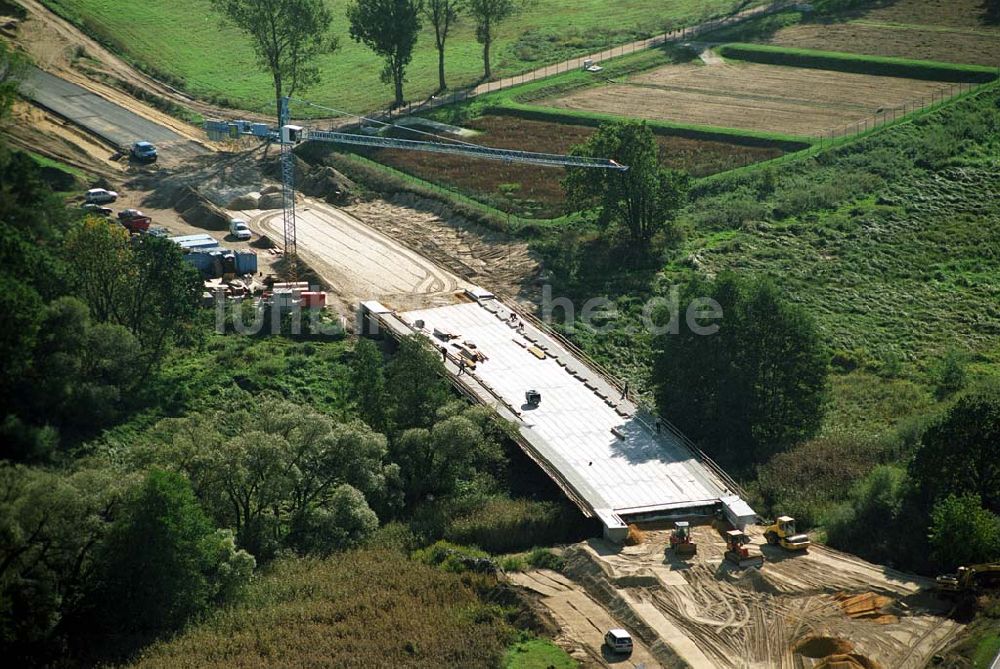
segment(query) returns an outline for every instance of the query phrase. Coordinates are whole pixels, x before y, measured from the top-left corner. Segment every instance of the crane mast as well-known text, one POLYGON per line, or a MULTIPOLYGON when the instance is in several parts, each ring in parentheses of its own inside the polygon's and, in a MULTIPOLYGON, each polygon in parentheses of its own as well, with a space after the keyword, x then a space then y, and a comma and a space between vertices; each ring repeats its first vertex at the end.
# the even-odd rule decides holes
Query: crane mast
POLYGON ((412 150, 464 156, 513 163, 555 167, 606 169, 622 172, 629 168, 612 160, 579 156, 569 156, 480 146, 468 143, 452 144, 330 131, 310 130, 290 123, 289 98, 283 97, 280 104, 278 128, 273 128, 265 124, 242 121, 206 121, 204 127, 210 139, 236 139, 242 136, 252 136, 279 142, 281 155, 284 254, 295 257, 297 251, 294 158, 293 147, 305 141, 316 141, 390 149, 412 150))

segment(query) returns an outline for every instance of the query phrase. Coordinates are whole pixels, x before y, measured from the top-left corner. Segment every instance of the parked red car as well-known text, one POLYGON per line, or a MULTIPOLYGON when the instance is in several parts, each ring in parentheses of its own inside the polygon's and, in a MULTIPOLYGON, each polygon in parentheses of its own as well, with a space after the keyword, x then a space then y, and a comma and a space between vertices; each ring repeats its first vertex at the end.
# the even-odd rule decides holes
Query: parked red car
POLYGON ((145 215, 141 211, 134 209, 126 209, 118 213, 118 218, 122 225, 131 233, 147 232, 151 223, 151 218, 145 215))

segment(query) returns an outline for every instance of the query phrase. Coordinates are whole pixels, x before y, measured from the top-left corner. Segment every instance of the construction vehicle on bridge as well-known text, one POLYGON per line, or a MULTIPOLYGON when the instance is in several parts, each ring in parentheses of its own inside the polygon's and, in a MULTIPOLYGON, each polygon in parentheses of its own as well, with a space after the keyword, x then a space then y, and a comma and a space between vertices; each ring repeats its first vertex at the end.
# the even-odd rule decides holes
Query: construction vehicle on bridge
POLYGON ((795 519, 789 516, 780 516, 775 523, 766 528, 764 536, 769 545, 779 546, 789 551, 806 551, 811 543, 806 534, 797 532, 795 519))
POLYGON ((987 589, 1000 589, 1000 563, 986 563, 959 567, 956 573, 941 575, 936 578, 937 587, 940 591, 948 593, 974 593, 987 589))
POLYGON ((669 538, 669 546, 678 556, 687 557, 694 555, 697 550, 696 544, 691 540, 690 527, 688 521, 677 521, 673 530, 669 538))
POLYGON ((750 549, 751 541, 749 536, 742 530, 735 529, 725 532, 726 544, 725 558, 736 565, 741 568, 751 567, 762 568, 764 561, 764 556, 755 549, 750 549))

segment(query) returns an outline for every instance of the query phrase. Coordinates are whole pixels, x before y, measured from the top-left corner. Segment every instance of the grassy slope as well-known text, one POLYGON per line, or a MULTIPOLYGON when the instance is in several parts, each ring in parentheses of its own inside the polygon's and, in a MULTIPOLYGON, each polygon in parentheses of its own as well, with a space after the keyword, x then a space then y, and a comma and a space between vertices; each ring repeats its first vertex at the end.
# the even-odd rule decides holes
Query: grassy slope
MULTIPOLYGON (((111 43, 144 66, 182 80, 186 89, 200 95, 224 97, 245 108, 271 111, 270 78, 257 70, 250 47, 235 29, 221 28, 208 0, 175 0, 171 2, 148 2, 144 0, 45 0, 48 5, 86 26, 88 31, 111 43)), ((662 31, 666 27, 689 25, 707 16, 726 13, 739 3, 734 0, 573 0, 535 0, 525 12, 502 27, 493 54, 494 71, 501 76, 536 68, 547 63, 662 31)), ((364 47, 349 40, 345 15, 348 0, 326 0, 334 13, 334 34, 340 37, 341 51, 322 59, 323 83, 303 97, 341 109, 361 112, 385 106, 391 99, 391 87, 379 82, 381 61, 364 47)), ((481 50, 469 21, 465 19, 449 42, 446 62, 452 87, 475 82, 481 74, 481 50)), ((425 25, 408 73, 407 97, 420 100, 436 88, 437 64, 432 29, 425 25)))
POLYGON ((392 550, 367 549, 322 560, 291 559, 279 563, 250 587, 244 602, 218 612, 169 641, 160 642, 147 649, 135 666, 149 669, 181 667, 322 667, 412 667, 417 666, 494 667, 499 665, 509 636, 506 626, 494 611, 482 604, 460 576, 415 562, 392 550))
MULTIPOLYGON (((825 337, 846 368, 858 366, 859 370, 833 376, 834 400, 827 421, 827 431, 846 429, 877 434, 907 415, 933 406, 928 373, 949 347, 967 353, 972 374, 1000 374, 1000 298, 995 277, 1000 275, 1000 215, 994 195, 1000 191, 1000 109, 1000 88, 994 86, 974 96, 826 152, 808 154, 773 167, 752 167, 700 181, 680 220, 688 235, 681 249, 670 252, 666 267, 655 262, 624 272, 603 244, 575 253, 567 249, 568 238, 549 239, 545 251, 554 279, 554 294, 571 296, 579 304, 596 295, 610 295, 631 325, 645 298, 673 282, 682 282, 696 272, 715 273, 726 270, 773 277, 791 300, 802 304, 817 317, 825 337)), ((603 362, 641 379, 648 372, 649 338, 620 331, 601 336, 584 329, 574 334, 577 341, 603 362)))
POLYGON ((1000 225, 1000 213, 986 195, 1000 189, 1000 167, 994 155, 1000 141, 995 128, 980 143, 948 137, 947 119, 956 110, 996 107, 996 89, 930 117, 904 125, 833 152, 832 158, 795 165, 767 204, 778 209, 759 224, 751 220, 736 229, 709 231, 698 211, 720 203, 726 198, 711 196, 695 202, 690 210, 695 231, 687 247, 706 271, 734 270, 772 276, 819 318, 832 347, 855 352, 864 360, 901 361, 925 369, 931 359, 953 346, 975 353, 982 364, 1000 365, 1000 325, 995 278, 1000 272, 1000 257, 995 243, 1000 225), (919 167, 920 151, 941 140, 958 151, 936 170, 919 167), (883 156, 889 164, 878 165, 865 159, 864 154, 883 156), (802 209, 787 217, 776 211, 802 209))

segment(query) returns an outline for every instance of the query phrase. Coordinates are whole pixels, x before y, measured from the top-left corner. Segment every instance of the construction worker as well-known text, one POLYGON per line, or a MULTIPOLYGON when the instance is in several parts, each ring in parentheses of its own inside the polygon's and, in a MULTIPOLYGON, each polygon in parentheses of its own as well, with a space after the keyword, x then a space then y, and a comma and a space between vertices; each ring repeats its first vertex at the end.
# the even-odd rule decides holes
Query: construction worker
POLYGON ((459 362, 459 370, 458 374, 461 375, 463 374, 465 370, 466 364, 464 357, 460 357, 459 362))
POLYGON ((446 347, 442 346, 441 345, 440 350, 440 351, 442 355, 442 361, 445 362, 447 361, 447 351, 446 347))

